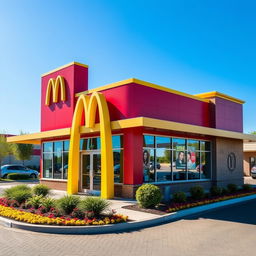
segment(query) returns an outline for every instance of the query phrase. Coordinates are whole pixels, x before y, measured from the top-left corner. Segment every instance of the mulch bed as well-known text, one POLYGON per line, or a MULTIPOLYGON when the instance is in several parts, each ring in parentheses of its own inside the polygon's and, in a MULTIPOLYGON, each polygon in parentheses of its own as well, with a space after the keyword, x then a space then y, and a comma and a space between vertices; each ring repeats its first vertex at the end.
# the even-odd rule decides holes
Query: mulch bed
POLYGON ((167 214, 166 210, 169 208, 166 205, 162 204, 161 204, 156 208, 149 208, 147 209, 139 207, 139 206, 140 205, 136 204, 134 205, 123 206, 122 208, 136 211, 148 213, 159 215, 163 215, 167 214))

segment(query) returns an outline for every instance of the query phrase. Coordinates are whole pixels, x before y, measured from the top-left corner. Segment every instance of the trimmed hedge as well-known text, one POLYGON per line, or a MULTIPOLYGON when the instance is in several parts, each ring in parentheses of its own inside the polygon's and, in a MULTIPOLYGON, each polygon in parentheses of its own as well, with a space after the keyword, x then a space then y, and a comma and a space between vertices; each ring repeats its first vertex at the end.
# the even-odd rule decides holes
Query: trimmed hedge
POLYGON ((227 187, 229 193, 234 193, 238 191, 238 186, 235 184, 228 184, 227 187))
POLYGON ((181 191, 177 192, 173 194, 173 201, 176 203, 183 203, 187 201, 187 197, 185 192, 181 191))
POLYGON ((15 173, 11 173, 7 175, 7 178, 13 180, 26 180, 31 178, 30 175, 26 174, 15 173))
POLYGON ((161 201, 162 197, 162 195, 160 189, 156 186, 152 184, 145 184, 141 186, 140 186, 136 192, 136 199, 141 207, 144 208, 148 208, 157 206, 161 201))
POLYGON ((191 187, 190 190, 191 197, 195 200, 200 200, 204 198, 205 197, 205 193, 203 188, 200 186, 193 186, 195 187, 191 187))
POLYGON ((4 196, 9 199, 17 201, 19 204, 23 203, 28 199, 32 197, 31 188, 29 186, 25 185, 21 184, 23 185, 18 185, 4 190, 4 196))
POLYGON ((42 184, 37 184, 39 185, 35 185, 32 189, 34 195, 38 195, 39 197, 39 195, 46 196, 49 194, 50 190, 51 189, 47 186, 42 184))

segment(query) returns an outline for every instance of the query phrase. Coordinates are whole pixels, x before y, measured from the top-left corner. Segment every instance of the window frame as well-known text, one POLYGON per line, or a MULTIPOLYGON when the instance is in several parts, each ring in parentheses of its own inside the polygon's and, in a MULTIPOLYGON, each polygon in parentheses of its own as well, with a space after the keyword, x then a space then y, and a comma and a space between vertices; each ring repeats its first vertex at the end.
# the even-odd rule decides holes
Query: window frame
MULTIPOLYGON (((153 136, 154 138, 154 147, 144 147, 144 143, 143 145, 142 152, 145 150, 152 149, 154 150, 154 160, 156 157, 156 151, 157 147, 156 142, 156 137, 167 137, 171 139, 171 148, 167 150, 173 151, 171 153, 171 176, 172 180, 168 181, 156 181, 156 177, 154 182, 144 182, 144 176, 143 179, 143 183, 158 184, 164 184, 179 183, 192 182, 211 181, 212 179, 212 164, 213 166, 212 159, 212 150, 213 144, 212 140, 208 139, 198 139, 179 136, 172 136, 156 134, 147 133, 143 133, 142 136, 153 136), (199 149, 198 149, 194 151, 199 153, 199 179, 188 179, 188 173, 187 160, 186 163, 186 179, 182 180, 173 180, 173 163, 174 155, 176 151, 174 148, 173 143, 173 139, 185 139, 185 149, 184 151, 186 155, 188 151, 188 141, 191 140, 199 141, 199 149), (201 168, 200 170, 201 164, 201 152, 209 153, 210 155, 210 178, 205 179, 201 178, 201 168), (209 150, 201 150, 201 142, 209 142, 210 144, 209 150)), ((144 168, 142 166, 142 172, 144 168)), ((156 169, 154 169, 154 170, 156 174, 156 169)))

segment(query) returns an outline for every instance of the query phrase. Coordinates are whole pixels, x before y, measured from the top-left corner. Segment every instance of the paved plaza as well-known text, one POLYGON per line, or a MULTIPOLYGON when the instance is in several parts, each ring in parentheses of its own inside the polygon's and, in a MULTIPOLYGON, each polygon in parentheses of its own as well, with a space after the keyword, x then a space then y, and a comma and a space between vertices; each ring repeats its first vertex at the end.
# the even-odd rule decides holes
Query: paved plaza
POLYGON ((255 242, 256 232, 255 226, 256 222, 255 211, 256 213, 256 199, 246 203, 228 207, 171 223, 146 229, 126 233, 97 235, 59 235, 36 233, 0 227, 0 255, 5 256, 9 255, 13 256, 18 255, 35 256, 40 255, 55 256, 102 255, 107 256, 124 255, 147 255, 198 256, 232 256, 255 255, 256 246, 255 242))

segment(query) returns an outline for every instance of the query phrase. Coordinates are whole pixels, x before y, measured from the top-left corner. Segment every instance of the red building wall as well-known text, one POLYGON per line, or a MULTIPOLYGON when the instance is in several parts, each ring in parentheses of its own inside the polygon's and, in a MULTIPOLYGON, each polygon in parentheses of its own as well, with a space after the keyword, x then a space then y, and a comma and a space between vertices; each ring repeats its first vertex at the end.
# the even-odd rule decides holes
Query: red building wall
POLYGON ((78 65, 74 64, 59 70, 46 75, 42 77, 41 82, 41 131, 44 131, 57 129, 71 127, 73 114, 75 106, 75 94, 84 91, 88 89, 88 68, 78 65), (65 81, 66 95, 67 100, 64 102, 53 103, 48 106, 45 105, 46 92, 49 79, 51 78, 56 79, 58 75, 63 76, 65 81))
POLYGON ((214 99, 215 107, 215 115, 214 113, 215 121, 215 127, 219 129, 221 129, 239 132, 243 132, 243 105, 227 100, 217 97, 214 99))

